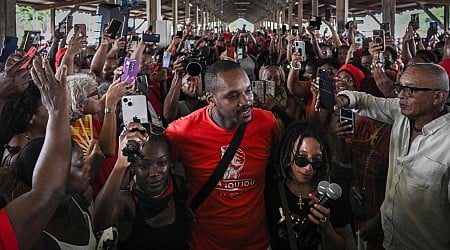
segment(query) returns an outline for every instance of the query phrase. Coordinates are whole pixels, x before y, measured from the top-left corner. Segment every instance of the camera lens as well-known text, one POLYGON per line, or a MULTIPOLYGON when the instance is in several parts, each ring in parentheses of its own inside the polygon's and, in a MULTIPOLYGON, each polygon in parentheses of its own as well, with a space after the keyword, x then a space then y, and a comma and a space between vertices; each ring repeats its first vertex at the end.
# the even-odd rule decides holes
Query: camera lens
POLYGON ((194 76, 199 76, 202 71, 202 67, 200 63, 195 61, 193 62, 189 62, 186 67, 186 71, 189 75, 194 76))
POLYGON ((128 102, 127 104, 128 106, 132 106, 134 104, 132 102, 128 102))
POLYGON ((129 99, 125 98, 124 97, 123 102, 128 102, 128 100, 129 99))

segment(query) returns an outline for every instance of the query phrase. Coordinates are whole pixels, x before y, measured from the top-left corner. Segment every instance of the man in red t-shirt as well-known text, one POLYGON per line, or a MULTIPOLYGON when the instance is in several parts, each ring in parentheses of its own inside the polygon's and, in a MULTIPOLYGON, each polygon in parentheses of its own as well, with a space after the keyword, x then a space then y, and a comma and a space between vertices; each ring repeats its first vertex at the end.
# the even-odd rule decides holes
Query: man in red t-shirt
POLYGON ((233 136, 240 124, 248 123, 240 145, 225 173, 214 189, 200 206, 194 211, 197 219, 188 238, 189 248, 194 249, 267 249, 269 245, 269 240, 263 196, 263 192, 265 181, 265 170, 269 156, 279 137, 279 129, 275 118, 270 112, 259 109, 253 108, 253 95, 249 79, 244 70, 237 64, 231 61, 220 61, 210 66, 204 76, 209 106, 200 109, 170 124, 166 132, 173 145, 175 158, 184 164, 187 178, 191 188, 190 199, 196 194, 211 176, 228 146, 233 136))

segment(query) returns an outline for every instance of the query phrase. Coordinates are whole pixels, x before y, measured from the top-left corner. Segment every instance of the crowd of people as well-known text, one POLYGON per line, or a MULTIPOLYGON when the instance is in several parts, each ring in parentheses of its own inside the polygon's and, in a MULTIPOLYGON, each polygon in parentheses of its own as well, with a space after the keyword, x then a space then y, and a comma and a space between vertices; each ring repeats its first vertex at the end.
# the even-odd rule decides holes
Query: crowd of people
POLYGON ((79 30, 67 34, 57 29, 47 47, 40 47, 34 56, 22 45, 3 62, 0 75, 0 140, 2 147, 0 174, 0 249, 407 249, 450 249, 450 156, 447 152, 450 141, 450 117, 448 103, 450 68, 450 37, 431 26, 425 38, 418 36, 416 23, 411 20, 399 45, 384 30, 373 37, 363 37, 354 21, 347 22, 345 33, 338 34, 332 20, 324 22, 327 32, 320 34, 317 26, 272 30, 263 28, 253 32, 241 28, 234 33, 204 30, 196 36, 190 23, 175 35, 168 47, 141 39, 135 45, 132 30, 127 37, 112 36, 106 27, 98 45, 87 44, 86 34, 79 30), (132 96, 145 96, 144 112, 148 119, 123 122, 132 96), (122 77, 130 60, 137 60, 138 75, 130 81, 122 77))

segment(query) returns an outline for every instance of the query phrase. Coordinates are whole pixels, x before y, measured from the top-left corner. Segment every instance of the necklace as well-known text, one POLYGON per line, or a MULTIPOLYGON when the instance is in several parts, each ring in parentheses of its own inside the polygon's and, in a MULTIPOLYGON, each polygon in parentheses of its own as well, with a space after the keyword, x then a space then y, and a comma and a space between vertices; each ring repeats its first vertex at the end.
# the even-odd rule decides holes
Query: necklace
POLYGON ((302 196, 300 193, 297 205, 299 206, 300 210, 302 210, 302 206, 305 205, 302 198, 302 196))
POLYGON ((27 139, 29 141, 33 140, 27 135, 25 133, 21 133, 21 135, 27 139))

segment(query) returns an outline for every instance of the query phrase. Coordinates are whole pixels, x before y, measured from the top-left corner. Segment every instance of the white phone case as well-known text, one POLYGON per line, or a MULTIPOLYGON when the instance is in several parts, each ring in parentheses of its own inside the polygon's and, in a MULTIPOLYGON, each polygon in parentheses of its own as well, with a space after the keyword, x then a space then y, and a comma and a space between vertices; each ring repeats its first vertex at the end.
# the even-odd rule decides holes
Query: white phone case
POLYGON ((139 119, 140 123, 148 123, 147 106, 147 100, 145 96, 143 95, 130 95, 128 96, 123 96, 122 99, 122 108, 123 120, 124 124, 129 124, 129 123, 134 121, 134 118, 139 119))

